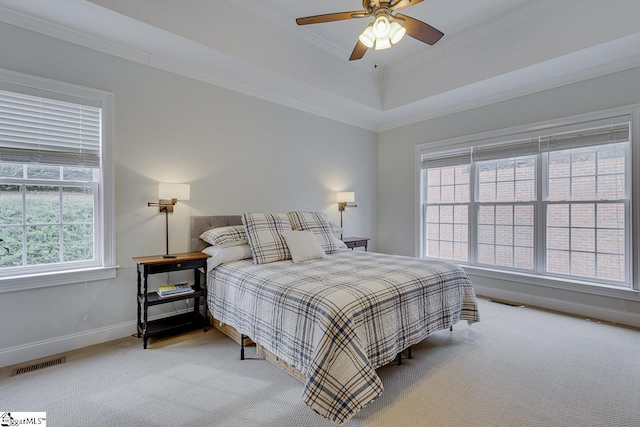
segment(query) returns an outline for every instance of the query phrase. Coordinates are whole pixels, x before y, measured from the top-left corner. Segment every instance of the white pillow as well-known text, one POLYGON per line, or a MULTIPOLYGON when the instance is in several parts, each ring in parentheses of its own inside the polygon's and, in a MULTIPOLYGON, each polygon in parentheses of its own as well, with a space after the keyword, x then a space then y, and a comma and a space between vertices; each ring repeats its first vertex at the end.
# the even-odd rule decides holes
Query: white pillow
POLYGON ((334 242, 335 244, 338 248, 338 250, 344 249, 348 249, 347 245, 341 240, 335 237, 334 238, 334 242))
POLYGON ((321 246, 327 255, 335 252, 338 250, 334 242, 335 225, 328 220, 327 215, 323 212, 292 211, 287 213, 292 229, 299 231, 311 231, 317 234, 320 239, 321 246))
POLYGON ((291 254, 292 259, 294 263, 302 262, 307 260, 320 259, 325 257, 325 252, 314 233, 309 231, 285 231, 280 234, 285 240, 291 254))
POLYGON ((217 247, 211 246, 202 250, 203 253, 210 255, 210 258, 207 259, 208 270, 215 268, 221 264, 228 262, 252 258, 252 253, 249 244, 243 244, 245 245, 240 245, 228 247, 217 247))

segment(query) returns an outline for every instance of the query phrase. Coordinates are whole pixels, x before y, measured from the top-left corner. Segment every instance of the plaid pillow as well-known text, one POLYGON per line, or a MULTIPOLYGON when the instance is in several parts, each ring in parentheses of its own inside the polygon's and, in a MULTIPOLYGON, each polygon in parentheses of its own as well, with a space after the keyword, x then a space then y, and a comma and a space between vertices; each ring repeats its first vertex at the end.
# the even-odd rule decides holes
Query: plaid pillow
POLYGON ((321 212, 308 212, 294 211, 286 213, 293 229, 293 230, 304 231, 310 231, 314 232, 326 254, 329 254, 337 252, 339 248, 335 242, 333 234, 336 226, 329 221, 325 213, 321 212))
POLYGON ((286 214, 282 213, 250 213, 242 215, 242 219, 252 252, 255 265, 291 259, 291 255, 285 240, 279 233, 291 230, 291 225, 286 214))
POLYGON ((227 226, 214 228, 206 231, 198 237, 212 246, 225 247, 237 246, 248 243, 248 239, 245 231, 245 227, 240 225, 235 226, 227 226))

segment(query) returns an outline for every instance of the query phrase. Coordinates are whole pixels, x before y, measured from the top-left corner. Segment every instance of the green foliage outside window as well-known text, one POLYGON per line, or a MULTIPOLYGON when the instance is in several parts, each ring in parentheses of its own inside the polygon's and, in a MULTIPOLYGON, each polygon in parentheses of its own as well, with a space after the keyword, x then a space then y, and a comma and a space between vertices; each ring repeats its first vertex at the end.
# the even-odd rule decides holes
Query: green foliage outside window
POLYGON ((91 260, 94 258, 94 196, 92 187, 76 186, 61 186, 11 185, 0 185, 0 236, 0 249, 4 248, 0 262, 0 267, 14 267, 64 262, 91 260), (25 199, 23 214, 23 195, 25 199))

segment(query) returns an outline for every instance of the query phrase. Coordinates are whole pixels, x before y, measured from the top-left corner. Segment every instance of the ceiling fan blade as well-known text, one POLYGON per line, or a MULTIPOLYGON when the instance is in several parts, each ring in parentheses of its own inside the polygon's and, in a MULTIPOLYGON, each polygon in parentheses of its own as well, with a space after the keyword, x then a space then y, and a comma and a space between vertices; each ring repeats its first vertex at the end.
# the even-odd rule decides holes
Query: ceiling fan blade
POLYGON ((407 7, 412 6, 419 3, 423 1, 424 0, 399 0, 392 6, 389 8, 393 11, 394 10, 403 9, 407 7))
POLYGON ((327 14, 298 18, 296 20, 297 25, 304 25, 338 21, 351 19, 356 18, 362 18, 368 16, 367 12, 361 11, 353 11, 349 12, 343 12, 327 14))
POLYGON ((349 61, 358 60, 362 58, 368 49, 362 42, 358 41, 352 52, 351 57, 350 55, 349 61))
POLYGON ((430 45, 433 45, 443 37, 444 33, 429 25, 423 22, 405 15, 399 13, 394 16, 405 21, 403 26, 406 30, 406 34, 414 38, 430 45))

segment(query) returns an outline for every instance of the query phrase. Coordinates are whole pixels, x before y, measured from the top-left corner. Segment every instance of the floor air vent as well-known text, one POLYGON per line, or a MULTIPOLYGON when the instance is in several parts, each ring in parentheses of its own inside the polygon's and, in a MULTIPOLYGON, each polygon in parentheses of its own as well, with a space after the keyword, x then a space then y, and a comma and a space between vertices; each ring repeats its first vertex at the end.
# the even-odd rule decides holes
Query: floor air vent
POLYGON ((64 364, 66 361, 66 357, 61 357, 20 368, 18 368, 13 370, 11 376, 14 376, 30 372, 32 372, 53 366, 64 364))

